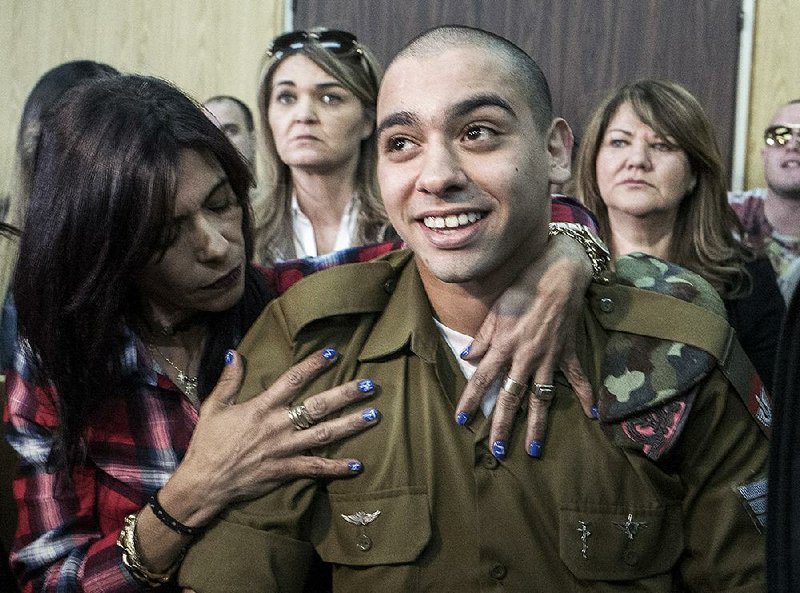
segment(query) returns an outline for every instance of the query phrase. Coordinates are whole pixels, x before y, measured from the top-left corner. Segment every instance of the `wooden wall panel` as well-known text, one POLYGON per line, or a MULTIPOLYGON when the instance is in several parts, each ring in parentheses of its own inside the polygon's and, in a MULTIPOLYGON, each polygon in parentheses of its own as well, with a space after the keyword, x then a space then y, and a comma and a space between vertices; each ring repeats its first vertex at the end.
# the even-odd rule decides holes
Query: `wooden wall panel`
POLYGON ((762 145, 762 134, 779 106, 791 100, 800 98, 800 70, 798 66, 800 59, 800 11, 796 0, 757 0, 756 7, 751 84, 745 181, 745 188, 764 187, 763 164, 760 154, 762 145))
POLYGON ((605 94, 624 83, 647 77, 673 79, 685 85, 702 101, 717 129, 726 163, 730 162, 734 115, 738 38, 739 0, 537 0, 501 2, 496 0, 408 0, 401 2, 389 0, 296 0, 296 27, 323 25, 352 30, 385 61, 416 34, 435 25, 453 23, 477 26, 505 36, 530 53, 542 67, 550 83, 556 112, 566 118, 579 136, 588 115, 605 94))
MULTIPOLYGON (((40 75, 50 67, 70 59, 88 58, 108 62, 124 70, 146 72, 165 76, 200 98, 223 92, 237 95, 254 107, 256 78, 260 57, 269 39, 281 30, 283 0, 239 0, 223 2, 207 0, 0 0, 0 99, 5 108, 0 111, 0 191, 7 189, 12 171, 14 141, 24 99, 40 75)), ((794 32, 800 30, 800 12, 796 8, 796 0, 757 0, 748 142, 745 187, 764 185, 760 154, 760 135, 778 104, 800 95, 800 79, 796 65, 800 45, 794 32)), ((430 18, 442 23, 447 17, 443 3, 429 3, 427 8, 417 8, 413 2, 396 2, 396 23, 430 18)), ((613 76, 619 67, 614 59, 600 61, 593 54, 576 59, 576 67, 582 70, 581 80, 613 76)), ((374 0, 364 0, 349 9, 350 2, 328 0, 325 4, 336 4, 335 13, 357 19, 365 28, 374 23, 374 0)), ((602 25, 584 14, 573 17, 577 28, 587 34, 602 25)), ((465 4, 459 22, 481 22, 485 13, 465 4)), ((614 51, 636 51, 618 30, 614 51)), ((394 41, 392 36, 399 27, 389 27, 379 47, 390 47, 394 41)), ((566 42, 562 35, 549 36, 553 51, 566 42)), ((304 17, 314 19, 314 15, 302 13, 304 2, 299 0, 298 27, 304 17)), ((578 98, 585 104, 591 102, 588 94, 578 98)), ((638 2, 630 2, 627 8, 637 9, 638 2)), ((712 37, 705 42, 712 45, 717 41, 712 37)), ((601 13, 606 2, 598 2, 601 13)), ((334 17, 325 24, 336 25, 334 17)), ((604 26, 614 27, 613 19, 604 26)))
POLYGON ((108 63, 123 71, 147 73, 169 79, 200 100, 220 93, 236 95, 255 108, 256 83, 261 57, 270 39, 281 31, 283 19, 283 0, 0 0, 0 98, 4 107, 0 114, 0 189, 8 190, 13 169, 14 147, 19 120, 26 97, 38 78, 49 68, 68 60, 91 59, 108 63))

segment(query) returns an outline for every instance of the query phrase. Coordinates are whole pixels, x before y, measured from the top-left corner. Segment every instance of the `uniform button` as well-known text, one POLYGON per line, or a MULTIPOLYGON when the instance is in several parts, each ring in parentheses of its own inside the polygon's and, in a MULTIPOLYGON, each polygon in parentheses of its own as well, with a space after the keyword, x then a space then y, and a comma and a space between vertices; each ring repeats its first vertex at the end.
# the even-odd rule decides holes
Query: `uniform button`
POLYGON ((356 546, 363 552, 366 552, 370 550, 372 546, 372 541, 370 537, 365 534, 361 534, 358 538, 356 546))
POLYGON ((393 293, 396 287, 397 282, 396 279, 393 277, 386 280, 383 285, 384 290, 389 294, 393 293))
POLYGON ((494 579, 499 580, 503 579, 507 574, 507 569, 504 565, 500 564, 496 564, 491 568, 490 573, 490 577, 494 579))
POLYGON ((490 455, 484 456, 482 461, 484 468, 489 469, 494 469, 498 467, 499 461, 495 457, 490 455))
POLYGON ((630 566, 634 566, 638 562, 639 558, 639 554, 633 550, 629 549, 624 551, 623 559, 626 564, 630 566))
POLYGON ((600 310, 606 313, 611 313, 614 309, 615 306, 613 300, 609 298, 602 298, 600 301, 600 310))

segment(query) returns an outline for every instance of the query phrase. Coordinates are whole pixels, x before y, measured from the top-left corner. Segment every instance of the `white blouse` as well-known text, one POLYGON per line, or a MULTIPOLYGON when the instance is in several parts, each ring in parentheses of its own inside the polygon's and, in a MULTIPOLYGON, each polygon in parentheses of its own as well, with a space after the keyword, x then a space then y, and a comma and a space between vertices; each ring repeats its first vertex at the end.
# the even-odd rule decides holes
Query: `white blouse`
MULTIPOLYGON (((297 258, 313 257, 318 255, 314 231, 311 221, 301 210, 295 194, 293 192, 291 200, 291 207, 294 243, 297 258)), ((354 195, 344 212, 339 227, 333 249, 335 251, 348 248, 353 246, 356 229, 356 223, 359 211, 358 202, 354 195)))

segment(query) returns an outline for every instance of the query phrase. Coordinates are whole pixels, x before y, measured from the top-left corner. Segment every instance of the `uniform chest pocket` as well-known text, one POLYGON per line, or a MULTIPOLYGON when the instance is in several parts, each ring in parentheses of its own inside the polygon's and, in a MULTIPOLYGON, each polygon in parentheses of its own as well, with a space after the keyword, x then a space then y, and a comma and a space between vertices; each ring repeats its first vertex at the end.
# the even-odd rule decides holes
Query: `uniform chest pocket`
POLYGON ((559 512, 559 551, 561 559, 577 579, 595 581, 600 580, 617 581, 636 580, 671 572, 684 548, 681 509, 679 505, 647 507, 633 507, 593 505, 579 507, 562 507, 559 512))
POLYGON ((325 562, 355 566, 369 566, 391 564, 408 564, 414 562, 422 552, 431 538, 431 522, 427 492, 423 489, 397 489, 355 494, 328 494, 328 504, 317 505, 318 511, 313 522, 315 526, 312 537, 319 554, 325 562))

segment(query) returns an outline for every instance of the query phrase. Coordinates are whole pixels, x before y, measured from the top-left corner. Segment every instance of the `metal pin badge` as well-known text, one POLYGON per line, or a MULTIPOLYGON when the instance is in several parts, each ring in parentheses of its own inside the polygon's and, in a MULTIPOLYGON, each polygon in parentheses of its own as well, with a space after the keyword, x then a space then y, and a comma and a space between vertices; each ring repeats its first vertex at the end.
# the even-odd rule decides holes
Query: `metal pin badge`
POLYGON ((623 547, 622 556, 623 562, 630 566, 635 566, 638 562, 640 557, 640 553, 635 547, 634 540, 640 530, 647 527, 647 522, 634 521, 632 513, 629 513, 624 523, 613 523, 623 534, 626 539, 623 547))
POLYGON ((579 527, 575 530, 580 533, 581 549, 581 554, 584 559, 588 559, 588 539, 593 533, 589 530, 590 523, 583 521, 578 521, 579 527))
POLYGON ((771 427, 772 419, 772 412, 769 400, 769 397, 763 385, 760 391, 755 397, 758 404, 758 409, 756 412, 756 418, 764 427, 769 428, 771 427))
POLYGON ((371 549, 372 545, 372 540, 366 533, 365 526, 376 520, 381 513, 380 509, 370 513, 363 511, 359 511, 350 515, 341 514, 342 518, 349 523, 360 526, 360 533, 356 545, 361 551, 365 552, 371 549))
POLYGON ((633 521, 633 516, 630 512, 625 523, 618 523, 614 522, 614 525, 622 531, 625 536, 629 541, 633 541, 639 530, 647 527, 647 522, 641 522, 633 521))

